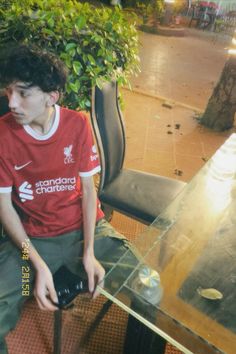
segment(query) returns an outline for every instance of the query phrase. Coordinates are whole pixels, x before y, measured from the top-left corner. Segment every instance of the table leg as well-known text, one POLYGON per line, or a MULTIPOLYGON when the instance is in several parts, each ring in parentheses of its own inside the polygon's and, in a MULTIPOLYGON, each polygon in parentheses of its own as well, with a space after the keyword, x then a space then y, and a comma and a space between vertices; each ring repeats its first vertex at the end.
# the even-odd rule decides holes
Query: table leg
POLYGON ((124 346, 123 354, 165 354, 166 341, 138 320, 131 315, 129 315, 126 336, 124 346))
MULTIPOLYGON (((165 354, 166 340, 154 332, 150 329, 144 324, 131 315, 129 315, 128 320, 126 335, 124 345, 123 354, 165 354)), ((141 314, 147 311, 149 305, 136 299, 131 303, 132 310, 136 311, 141 314)), ((155 324, 155 319, 157 315, 156 311, 153 311, 153 305, 152 308, 152 319, 155 324)), ((150 318, 150 312, 149 315, 150 318)))

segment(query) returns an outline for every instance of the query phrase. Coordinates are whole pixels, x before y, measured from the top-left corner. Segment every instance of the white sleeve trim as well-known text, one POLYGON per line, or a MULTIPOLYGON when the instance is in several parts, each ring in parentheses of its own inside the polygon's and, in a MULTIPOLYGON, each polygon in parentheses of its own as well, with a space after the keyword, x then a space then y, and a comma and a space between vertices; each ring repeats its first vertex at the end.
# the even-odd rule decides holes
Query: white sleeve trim
POLYGON ((11 193, 12 191, 12 187, 0 187, 0 193, 11 193))
POLYGON ((92 176, 97 173, 101 171, 101 166, 99 166, 95 167, 93 170, 86 172, 79 172, 79 176, 82 177, 87 177, 92 176))

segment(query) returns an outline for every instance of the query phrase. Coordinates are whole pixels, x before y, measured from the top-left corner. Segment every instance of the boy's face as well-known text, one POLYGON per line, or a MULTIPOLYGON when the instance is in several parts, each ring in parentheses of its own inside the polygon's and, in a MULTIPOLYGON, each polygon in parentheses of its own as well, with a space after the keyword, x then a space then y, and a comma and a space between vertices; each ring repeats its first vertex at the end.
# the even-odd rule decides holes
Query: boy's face
POLYGON ((15 119, 18 123, 22 125, 29 124, 43 120, 44 118, 47 119, 47 112, 51 105, 50 102, 50 93, 46 93, 42 91, 39 87, 35 86, 31 86, 24 82, 18 81, 11 84, 6 88, 6 92, 9 102, 9 107, 15 119))

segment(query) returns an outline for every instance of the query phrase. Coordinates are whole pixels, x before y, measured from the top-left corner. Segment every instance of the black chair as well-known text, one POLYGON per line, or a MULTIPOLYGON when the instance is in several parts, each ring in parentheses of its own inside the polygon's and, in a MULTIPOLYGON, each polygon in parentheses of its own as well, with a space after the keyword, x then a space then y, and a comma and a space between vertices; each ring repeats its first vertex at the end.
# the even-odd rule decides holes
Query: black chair
POLYGON ((5 95, 1 93, 1 89, 0 92, 0 116, 1 116, 8 112, 9 110, 8 104, 8 100, 6 96, 5 95))
POLYGON ((118 96, 118 87, 117 82, 104 82, 101 88, 96 86, 93 90, 92 96, 91 119, 99 151, 101 163, 101 172, 98 193, 107 220, 111 219, 112 211, 115 210, 130 217, 138 220, 145 224, 150 224, 164 210, 183 188, 186 183, 174 179, 130 169, 123 168, 123 164, 125 156, 125 130, 121 112, 119 107, 118 96))

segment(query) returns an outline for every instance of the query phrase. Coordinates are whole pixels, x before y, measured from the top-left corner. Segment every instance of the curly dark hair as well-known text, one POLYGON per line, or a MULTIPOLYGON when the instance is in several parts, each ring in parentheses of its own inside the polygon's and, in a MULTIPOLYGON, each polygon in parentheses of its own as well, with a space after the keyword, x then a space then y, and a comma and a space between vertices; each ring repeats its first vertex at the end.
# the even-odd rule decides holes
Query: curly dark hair
POLYGON ((5 54, 2 50, 0 58, 0 84, 4 87, 16 81, 21 81, 29 84, 29 86, 37 86, 44 92, 58 91, 62 92, 65 88, 67 77, 67 71, 65 65, 61 60, 51 53, 35 48, 23 45, 19 45, 5 50, 5 54))

